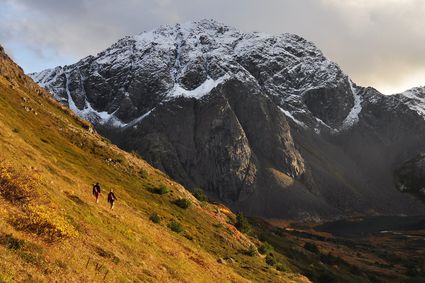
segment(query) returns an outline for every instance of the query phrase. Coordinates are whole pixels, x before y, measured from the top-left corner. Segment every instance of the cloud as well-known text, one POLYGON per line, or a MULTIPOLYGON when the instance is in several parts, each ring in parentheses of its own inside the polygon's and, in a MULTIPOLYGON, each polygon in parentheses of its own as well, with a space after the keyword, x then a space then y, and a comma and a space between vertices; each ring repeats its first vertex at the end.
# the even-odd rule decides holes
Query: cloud
POLYGON ((171 24, 204 18, 213 18, 246 31, 261 31, 271 33, 289 32, 298 34, 316 43, 329 58, 337 62, 354 81, 362 85, 371 85, 387 92, 400 91, 409 84, 425 85, 425 67, 425 40, 423 15, 425 14, 425 1, 419 0, 271 0, 264 1, 254 0, 211 1, 201 0, 71 0, 67 1, 47 0, 3 0, 0 6, 0 42, 10 50, 13 48, 15 57, 25 70, 33 71, 59 64, 68 64, 90 54, 95 54, 126 35, 139 33, 156 27, 163 24, 171 24), (21 62, 20 50, 25 50, 27 61, 21 62), (31 62, 31 56, 37 59, 31 62))

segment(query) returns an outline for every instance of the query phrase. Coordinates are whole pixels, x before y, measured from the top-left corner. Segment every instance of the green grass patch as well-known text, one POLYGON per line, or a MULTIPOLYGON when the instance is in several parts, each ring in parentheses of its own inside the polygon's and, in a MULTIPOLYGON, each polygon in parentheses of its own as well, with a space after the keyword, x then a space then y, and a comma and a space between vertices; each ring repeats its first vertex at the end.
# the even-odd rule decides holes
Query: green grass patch
POLYGON ((152 193, 160 195, 164 195, 169 193, 171 190, 166 186, 162 184, 158 187, 148 188, 148 190, 152 193))
POLYGON ((149 218, 149 220, 153 222, 154 223, 159 224, 161 221, 161 217, 156 213, 152 213, 149 218))
POLYGON ((0 234, 0 245, 2 245, 11 250, 18 250, 22 249, 25 245, 25 241, 23 240, 18 239, 9 234, 6 235, 2 234, 1 236, 0 234))
POLYGON ((258 252, 263 255, 267 255, 271 253, 273 251, 273 247, 267 242, 262 243, 258 249, 258 252))
POLYGON ((243 214, 244 213, 238 213, 236 219, 235 227, 240 231, 244 233, 249 233, 252 229, 250 224, 248 220, 243 214))
POLYGON ((203 190, 198 188, 199 189, 195 189, 195 191, 193 193, 194 197, 199 200, 199 201, 204 202, 208 201, 208 199, 204 191, 203 190))
POLYGON ((191 205, 191 204, 190 200, 184 198, 180 198, 172 202, 174 203, 174 204, 183 209, 186 209, 190 207, 191 205))
POLYGON ((174 232, 179 233, 183 232, 184 230, 184 229, 181 223, 178 222, 174 220, 172 221, 168 224, 168 228, 174 232))

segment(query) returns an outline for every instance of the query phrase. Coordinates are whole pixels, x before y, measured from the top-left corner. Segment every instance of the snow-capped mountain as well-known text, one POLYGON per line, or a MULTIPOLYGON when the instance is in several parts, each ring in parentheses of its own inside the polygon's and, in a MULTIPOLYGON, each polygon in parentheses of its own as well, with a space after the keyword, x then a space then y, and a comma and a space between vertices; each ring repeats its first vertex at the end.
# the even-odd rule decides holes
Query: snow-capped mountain
POLYGON ((405 104, 411 109, 417 112, 417 113, 425 118, 425 87, 415 87, 404 92, 396 95, 399 99, 401 101, 405 104))
POLYGON ((33 79, 53 93, 58 100, 68 103, 70 108, 80 115, 95 123, 108 124, 115 127, 123 127, 134 124, 144 115, 153 109, 158 103, 178 97, 191 97, 200 99, 218 85, 233 78, 248 83, 257 84, 269 95, 275 97, 282 110, 293 120, 301 124, 298 117, 302 120, 307 119, 310 126, 330 127, 311 112, 303 101, 313 90, 343 88, 354 97, 348 96, 342 105, 345 111, 329 122, 336 128, 354 123, 360 105, 351 82, 336 64, 326 59, 314 44, 296 35, 284 34, 276 36, 259 33, 243 33, 219 23, 209 20, 172 26, 165 26, 155 30, 124 38, 103 52, 94 57, 90 56, 73 65, 46 70, 32 75, 33 79), (105 87, 111 95, 110 99, 94 98, 94 94, 98 92, 105 98, 105 87), (98 88, 92 90, 87 96, 85 86, 89 84, 97 84, 98 88), (151 99, 140 99, 140 88, 144 88, 151 99), (350 109, 354 110, 346 117, 350 109), (355 98, 357 105, 353 105, 355 98))
POLYGON ((409 195, 400 193, 393 184, 392 173, 396 164, 415 155, 425 147, 425 120, 417 112, 421 105, 420 94, 385 96, 374 89, 357 86, 311 42, 293 34, 271 35, 259 33, 245 33, 211 20, 160 27, 155 30, 124 38, 96 56, 89 56, 70 66, 58 67, 30 75, 34 80, 49 90, 56 99, 68 106, 79 115, 91 121, 101 132, 123 148, 137 151, 147 160, 190 188, 200 187, 215 197, 251 214, 273 217, 320 217, 331 218, 346 214, 413 213, 424 212, 424 206, 409 195))

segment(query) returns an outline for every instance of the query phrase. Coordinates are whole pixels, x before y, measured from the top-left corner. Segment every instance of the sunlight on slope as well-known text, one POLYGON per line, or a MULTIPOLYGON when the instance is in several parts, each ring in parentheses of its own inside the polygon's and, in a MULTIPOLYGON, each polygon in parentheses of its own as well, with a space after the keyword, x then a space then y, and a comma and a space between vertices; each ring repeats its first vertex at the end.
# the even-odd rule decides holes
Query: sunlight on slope
POLYGON ((29 281, 34 282, 88 282, 97 281, 118 282, 234 282, 261 281, 289 282, 308 281, 304 277, 290 272, 280 272, 272 268, 265 268, 264 258, 257 256, 247 256, 245 252, 255 241, 238 232, 232 225, 234 214, 223 214, 215 205, 199 202, 181 186, 171 181, 161 172, 154 169, 135 155, 121 151, 107 140, 96 134, 88 123, 79 119, 67 109, 57 103, 12 66, 1 65, 0 72, 6 70, 8 77, 0 76, 0 159, 4 173, 0 180, 1 188, 8 188, 0 192, 0 281, 13 282, 29 281), (103 188, 100 204, 96 205, 91 194, 91 185, 98 180, 103 188), (105 197, 110 188, 114 189, 118 199, 115 210, 109 209, 105 197), (188 200, 193 204, 185 210, 172 203, 181 197, 188 200), (169 228, 171 222, 179 222, 184 230, 180 233, 172 232, 169 228), (152 188, 167 186, 171 191, 163 195, 152 193, 152 188), (148 219, 153 212, 162 218, 158 225, 148 219), (16 188, 15 195, 10 196, 11 188, 16 188))

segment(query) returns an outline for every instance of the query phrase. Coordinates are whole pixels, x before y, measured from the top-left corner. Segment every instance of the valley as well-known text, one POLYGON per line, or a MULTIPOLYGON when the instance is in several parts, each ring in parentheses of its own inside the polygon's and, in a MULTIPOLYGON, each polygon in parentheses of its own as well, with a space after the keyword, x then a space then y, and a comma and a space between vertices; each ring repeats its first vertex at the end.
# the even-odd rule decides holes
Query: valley
POLYGON ((417 87, 398 94, 384 95, 374 88, 357 85, 336 63, 326 58, 314 43, 294 34, 271 34, 242 31, 213 20, 201 20, 172 25, 165 25, 136 35, 126 36, 96 55, 90 55, 71 65, 59 66, 28 75, 0 48, 0 282, 375 282, 425 282, 425 265, 425 88, 417 87), (105 202, 110 189, 118 196, 114 209, 105 202), (92 186, 99 181, 102 190, 98 204, 92 193, 92 186))
POLYGON ((349 219, 321 224, 291 223, 273 220, 268 223, 260 221, 258 232, 264 240, 273 245, 276 250, 286 255, 289 261, 296 269, 300 270, 314 282, 420 282, 424 281, 425 255, 425 236, 424 215, 414 217, 374 217, 362 219, 349 219), (393 228, 395 231, 383 231, 382 228, 393 228))

